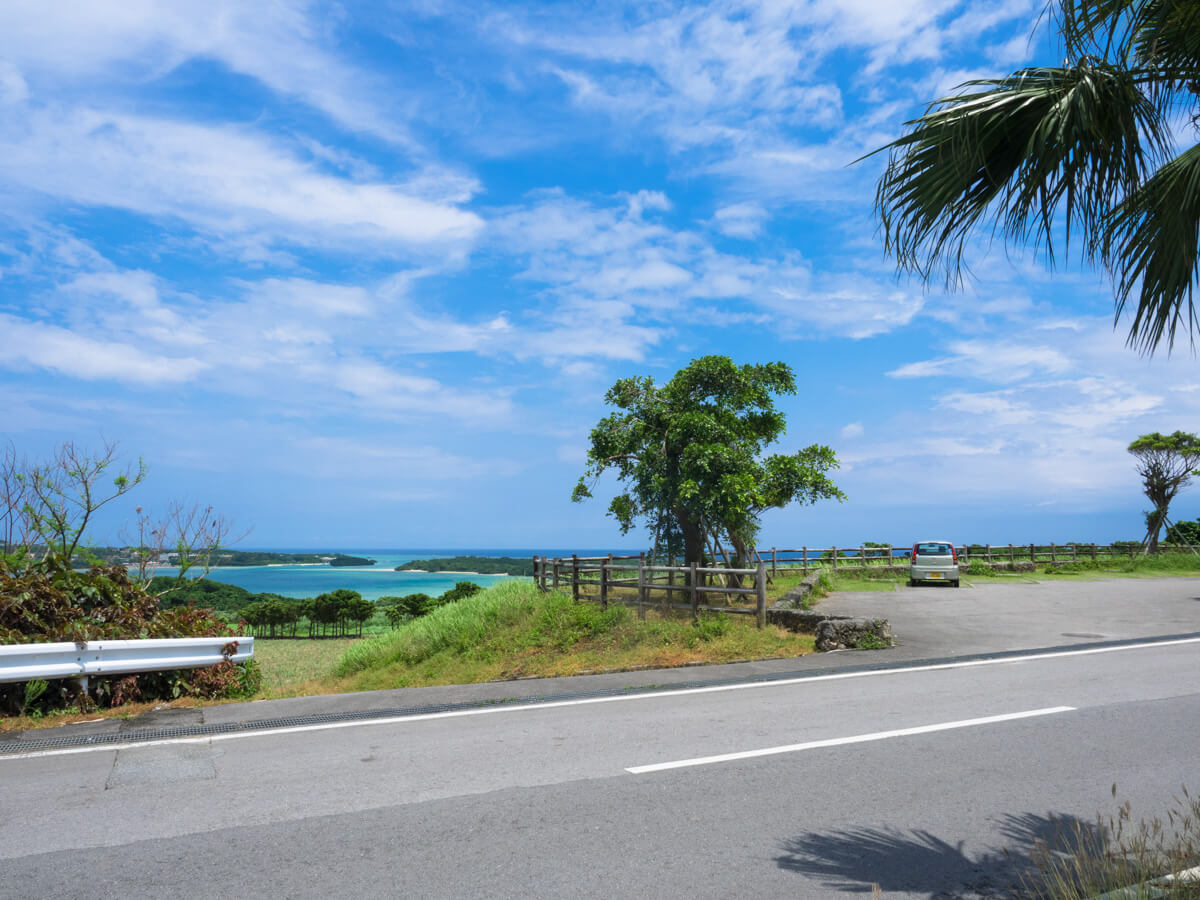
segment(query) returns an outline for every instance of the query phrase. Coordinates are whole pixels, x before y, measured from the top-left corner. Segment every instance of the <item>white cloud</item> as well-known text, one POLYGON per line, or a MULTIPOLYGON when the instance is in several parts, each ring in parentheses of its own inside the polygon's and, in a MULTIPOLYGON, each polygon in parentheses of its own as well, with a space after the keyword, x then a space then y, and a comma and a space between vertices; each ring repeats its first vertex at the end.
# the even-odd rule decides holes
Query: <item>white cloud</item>
POLYGON ((191 357, 172 357, 147 353, 135 346, 119 342, 109 342, 78 334, 56 326, 26 321, 11 315, 0 313, 0 330, 6 335, 0 343, 0 366, 21 370, 39 369, 86 380, 106 379, 135 384, 166 384, 188 381, 206 368, 205 362, 191 357))
MULTIPOLYGON (((561 301, 552 318, 573 330, 579 321, 587 321, 593 334, 641 335, 643 347, 632 345, 633 354, 613 357, 639 359, 643 348, 660 340, 668 325, 693 316, 709 321, 771 321, 777 333, 794 338, 833 334, 862 338, 884 333, 908 323, 924 306, 919 294, 894 287, 890 273, 848 259, 844 267, 817 271, 795 253, 778 258, 721 253, 699 232, 670 228, 614 201, 606 205, 586 203, 555 190, 534 195, 528 206, 504 212, 492 221, 491 234, 501 247, 529 261, 522 277, 548 286, 561 301), (716 308, 695 306, 697 300, 712 301, 716 308), (638 331, 624 321, 636 318, 638 331)), ((574 354, 609 346, 609 356, 617 350, 617 340, 590 340, 582 334, 566 352, 574 354)))
POLYGON ((841 429, 839 433, 842 438, 847 439, 852 439, 863 436, 865 430, 861 420, 848 424, 841 429))
POLYGON ((994 342, 977 340, 950 342, 951 356, 906 364, 886 373, 890 378, 969 377, 1001 383, 1020 381, 1035 373, 1057 374, 1071 370, 1072 364, 1060 350, 1044 345, 1027 345, 1009 342, 994 342))
POLYGON ((110 113, 89 109, 32 113, 23 121, 0 126, 0 178, 76 205, 116 207, 159 218, 182 220, 204 233, 227 239, 257 238, 273 244, 300 244, 387 255, 459 248, 468 244, 482 228, 482 220, 458 205, 475 190, 473 182, 440 170, 415 177, 406 184, 353 181, 321 172, 284 145, 246 129, 110 113))
POLYGON ((721 207, 714 214, 714 224, 721 233, 731 237, 750 239, 757 237, 762 233, 764 222, 767 217, 767 212, 759 203, 745 202, 721 207))
POLYGON ((367 98, 380 97, 379 84, 334 56, 322 46, 334 30, 321 12, 302 0, 262 0, 251 5, 231 0, 213 0, 200 4, 155 2, 151 0, 65 0, 55 5, 53 16, 39 0, 8 0, 0 13, 0 55, 49 81, 69 80, 89 87, 107 79, 115 86, 132 81, 152 81, 190 60, 215 59, 235 72, 250 76, 276 92, 302 100, 349 129, 369 133, 397 143, 408 143, 407 133, 395 124, 399 118, 367 98))

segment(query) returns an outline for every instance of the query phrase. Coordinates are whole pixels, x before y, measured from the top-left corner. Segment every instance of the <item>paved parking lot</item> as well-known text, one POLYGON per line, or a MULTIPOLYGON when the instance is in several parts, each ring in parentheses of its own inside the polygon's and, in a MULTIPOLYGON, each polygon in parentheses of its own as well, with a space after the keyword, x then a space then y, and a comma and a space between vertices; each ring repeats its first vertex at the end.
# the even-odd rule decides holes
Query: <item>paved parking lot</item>
POLYGON ((888 618, 898 646, 880 654, 899 659, 951 656, 1153 636, 1200 631, 1200 578, 1113 579, 1092 581, 1042 581, 1038 583, 974 584, 965 576, 961 588, 937 585, 913 588, 904 586, 895 592, 839 592, 819 602, 816 609, 830 614, 888 618))

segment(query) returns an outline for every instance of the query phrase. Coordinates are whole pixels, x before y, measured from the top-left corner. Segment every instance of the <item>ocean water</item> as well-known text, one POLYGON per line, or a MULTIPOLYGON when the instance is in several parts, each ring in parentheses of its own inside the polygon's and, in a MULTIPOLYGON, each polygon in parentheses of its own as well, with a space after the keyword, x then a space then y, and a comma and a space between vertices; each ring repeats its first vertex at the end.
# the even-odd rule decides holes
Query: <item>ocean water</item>
MULTIPOLYGON (((424 550, 383 549, 378 550, 336 549, 341 553, 375 559, 377 564, 367 567, 333 567, 326 565, 285 565, 215 568, 207 575, 208 579, 241 587, 253 593, 268 592, 296 598, 309 597, 341 588, 356 590, 367 600, 376 600, 382 596, 422 593, 436 596, 454 587, 456 582, 466 580, 486 587, 508 579, 497 575, 443 574, 393 571, 395 566, 412 560, 461 556, 504 556, 530 559, 535 553, 552 557, 578 552, 582 555, 628 552, 604 550, 575 551, 490 548, 486 549, 424 550)), ((267 549, 277 552, 314 552, 310 549, 282 548, 245 548, 250 549, 267 549)), ((158 569, 158 574, 173 574, 173 568, 158 569)))

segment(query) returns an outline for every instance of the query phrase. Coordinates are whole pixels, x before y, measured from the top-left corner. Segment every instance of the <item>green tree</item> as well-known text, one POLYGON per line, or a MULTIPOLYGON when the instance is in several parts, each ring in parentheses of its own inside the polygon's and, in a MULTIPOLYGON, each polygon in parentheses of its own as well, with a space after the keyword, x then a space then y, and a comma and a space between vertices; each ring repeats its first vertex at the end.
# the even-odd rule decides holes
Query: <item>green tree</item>
POLYGON ((812 503, 821 498, 845 498, 825 473, 838 466, 832 449, 815 444, 790 455, 763 456, 763 450, 785 433, 785 416, 775 408, 774 395, 796 393, 792 369, 782 362, 738 366, 725 356, 707 356, 694 360, 660 387, 649 377, 621 378, 607 393, 604 401, 620 410, 602 419, 591 432, 587 469, 572 493, 574 502, 591 497, 591 488, 601 475, 612 468, 627 489, 611 501, 608 512, 627 534, 639 518, 653 530, 677 533, 686 561, 702 561, 709 537, 725 535, 741 559, 757 534, 762 511, 794 502, 812 503))
POLYGON ((94 453, 72 442, 65 442, 55 447, 48 461, 30 464, 25 458, 18 459, 15 448, 10 445, 0 466, 0 524, 3 528, 3 552, 10 566, 21 566, 33 558, 35 548, 72 560, 95 514, 106 505, 129 492, 146 478, 146 466, 140 458, 135 466, 118 467, 117 443, 109 441, 94 453))
POLYGON ((1068 253, 1073 239, 1085 260, 1103 265, 1113 278, 1117 320, 1128 305, 1135 307, 1127 343, 1150 354, 1165 340, 1170 349, 1181 325, 1193 341, 1198 322, 1191 292, 1198 276, 1200 216, 1200 144, 1175 154, 1171 131, 1172 115, 1182 109, 1196 110, 1200 69, 1200 5, 1194 0, 1053 0, 1050 16, 1063 40, 1063 65, 1022 69, 1002 78, 968 82, 952 95, 934 100, 901 138, 874 152, 889 152, 888 165, 878 185, 876 202, 887 249, 902 269, 917 273, 926 280, 943 271, 949 287, 960 283, 966 246, 981 225, 985 235, 999 233, 1008 244, 1031 245, 1053 265, 1058 241, 1068 253))
POLYGON ((1180 490, 1186 486, 1200 465, 1200 436, 1176 430, 1171 436, 1155 432, 1140 436, 1129 445, 1128 450, 1137 460, 1137 470, 1142 479, 1144 491, 1154 508, 1146 513, 1147 532, 1141 546, 1151 553, 1157 553, 1159 532, 1168 522, 1167 516, 1169 504, 1180 490))
POLYGON ((1200 547, 1200 520, 1188 521, 1184 520, 1173 523, 1167 529, 1166 538, 1169 543, 1188 545, 1194 549, 1200 547))

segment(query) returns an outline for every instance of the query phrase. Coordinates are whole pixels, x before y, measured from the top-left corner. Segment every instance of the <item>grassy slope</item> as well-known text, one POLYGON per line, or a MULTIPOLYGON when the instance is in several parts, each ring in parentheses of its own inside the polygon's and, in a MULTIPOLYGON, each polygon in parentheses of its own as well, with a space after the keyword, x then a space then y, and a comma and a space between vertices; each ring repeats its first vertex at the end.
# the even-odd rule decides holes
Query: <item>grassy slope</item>
POLYGON ((346 652, 338 668, 344 689, 369 689, 485 681, 534 676, 559 676, 599 670, 649 666, 669 667, 688 662, 725 662, 737 659, 796 656, 813 651, 813 637, 793 634, 773 626, 759 631, 750 617, 705 616, 695 625, 686 617, 663 617, 652 611, 640 622, 633 610, 613 604, 606 610, 593 603, 575 603, 562 594, 542 594, 529 582, 508 582, 439 609, 392 632, 355 643, 346 652))

